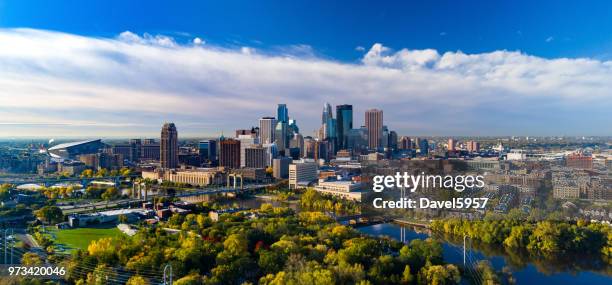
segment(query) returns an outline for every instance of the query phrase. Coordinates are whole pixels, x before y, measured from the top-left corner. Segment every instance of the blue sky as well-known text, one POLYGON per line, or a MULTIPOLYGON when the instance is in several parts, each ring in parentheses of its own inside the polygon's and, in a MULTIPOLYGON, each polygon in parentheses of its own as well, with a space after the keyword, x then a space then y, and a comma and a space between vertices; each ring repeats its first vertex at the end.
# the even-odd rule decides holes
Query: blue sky
POLYGON ((612 64, 612 1, 593 1, 581 5, 579 1, 426 1, 420 3, 404 1, 289 1, 98 1, 0 1, 0 70, 2 90, 0 96, 0 136, 155 136, 163 121, 174 120, 182 134, 193 136, 212 135, 254 125, 258 117, 274 114, 275 103, 286 103, 308 136, 316 129, 324 102, 355 104, 357 124, 362 124, 364 109, 376 107, 385 109, 385 120, 389 127, 407 135, 610 135, 612 64), (241 107, 245 112, 230 111, 241 107))
POLYGON ((528 54, 550 58, 559 57, 612 57, 612 1, 539 1, 350 1, 350 5, 343 1, 58 1, 0 1, 0 27, 26 27, 52 30, 91 36, 112 37, 127 30, 137 33, 165 34, 180 38, 184 35, 201 37, 212 43, 223 45, 254 45, 265 47, 306 44, 322 55, 341 60, 356 60, 362 55, 354 50, 358 46, 368 47, 378 42, 394 48, 424 49, 433 48, 441 52, 461 50, 466 53, 478 53, 499 50, 520 50, 528 54))

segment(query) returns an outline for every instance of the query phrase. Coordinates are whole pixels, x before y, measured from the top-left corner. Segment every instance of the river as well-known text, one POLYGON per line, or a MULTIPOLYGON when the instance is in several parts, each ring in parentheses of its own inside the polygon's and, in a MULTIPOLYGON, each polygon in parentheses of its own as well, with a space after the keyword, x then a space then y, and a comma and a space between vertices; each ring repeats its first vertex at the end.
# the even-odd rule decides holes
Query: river
MULTIPOLYGON (((588 257, 573 257, 566 260, 547 260, 543 261, 531 260, 527 254, 517 254, 509 253, 504 249, 489 247, 482 244, 473 244, 471 250, 468 241, 467 262, 477 262, 483 260, 489 260, 493 267, 500 271, 505 265, 509 267, 517 284, 576 284, 594 285, 603 284, 607 285, 612 284, 612 269, 608 266, 588 257)), ((415 239, 426 239, 432 235, 427 230, 400 225, 393 223, 386 223, 361 227, 357 229, 366 234, 374 236, 387 236, 399 240, 409 241, 415 239)), ((457 241, 447 237, 433 236, 442 243, 444 259, 447 262, 459 265, 463 264, 463 254, 462 241, 457 241)))

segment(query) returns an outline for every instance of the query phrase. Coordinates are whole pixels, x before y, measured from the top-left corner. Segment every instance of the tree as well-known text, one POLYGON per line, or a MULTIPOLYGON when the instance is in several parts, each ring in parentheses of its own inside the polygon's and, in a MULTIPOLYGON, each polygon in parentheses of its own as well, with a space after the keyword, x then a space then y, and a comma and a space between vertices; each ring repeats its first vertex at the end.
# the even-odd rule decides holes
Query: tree
POLYGON ((28 266, 42 265, 44 263, 41 257, 35 253, 30 252, 26 252, 22 257, 22 264, 28 266))
POLYGON ((190 274, 188 275, 183 277, 179 279, 174 282, 174 285, 198 285, 202 284, 202 277, 198 274, 190 274))
POLYGON ((239 256, 248 253, 248 244, 247 240, 244 235, 236 234, 231 234, 223 243, 225 251, 229 253, 232 256, 239 256))
POLYGON ((414 278, 414 277, 411 272, 410 266, 408 265, 406 265, 403 272, 401 281, 405 284, 409 284, 413 282, 414 278))
POLYGON ((35 212, 36 217, 47 224, 56 223, 63 221, 63 214, 60 208, 56 206, 44 206, 39 210, 35 212))
POLYGON ((131 277, 130 277, 126 283, 126 285, 148 285, 150 284, 147 279, 139 275, 135 275, 131 277))
POLYGON ((441 265, 435 265, 423 267, 420 272, 419 277, 419 284, 441 285, 450 284, 457 284, 461 281, 460 274, 458 268, 454 265, 448 265, 443 266, 441 265))
POLYGON ((118 191, 115 187, 111 187, 107 189, 106 190, 103 194, 102 192, 101 198, 107 201, 109 201, 115 198, 119 195, 118 191))
POLYGON ((87 170, 83 170, 80 176, 83 178, 89 178, 93 177, 94 173, 93 174, 93 170, 89 169, 85 169, 87 170))
POLYGON ((128 222, 128 218, 127 216, 122 214, 123 215, 119 215, 118 218, 119 223, 126 223, 128 222))

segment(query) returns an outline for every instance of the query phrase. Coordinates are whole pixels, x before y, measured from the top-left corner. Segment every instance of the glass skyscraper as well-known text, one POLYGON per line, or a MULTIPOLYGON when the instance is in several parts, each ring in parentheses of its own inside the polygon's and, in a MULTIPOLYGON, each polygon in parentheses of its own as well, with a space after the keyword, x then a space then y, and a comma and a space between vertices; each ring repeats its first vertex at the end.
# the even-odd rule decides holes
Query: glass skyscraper
POLYGON ((347 137, 349 132, 353 127, 353 110, 352 105, 337 105, 336 108, 336 126, 337 148, 338 150, 342 149, 346 149, 348 145, 347 141, 347 137))
POLYGON ((278 104, 277 111, 277 120, 280 122, 288 123, 289 119, 288 113, 288 109, 286 105, 287 104, 278 104))

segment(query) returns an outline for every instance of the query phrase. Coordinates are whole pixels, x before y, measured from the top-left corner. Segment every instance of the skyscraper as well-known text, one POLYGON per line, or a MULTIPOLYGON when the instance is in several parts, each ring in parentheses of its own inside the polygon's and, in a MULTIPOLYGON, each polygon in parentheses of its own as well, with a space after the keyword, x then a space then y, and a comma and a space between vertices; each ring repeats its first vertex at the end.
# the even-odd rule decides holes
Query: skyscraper
POLYGON ((240 141, 240 166, 245 168, 246 164, 246 149, 251 147, 259 143, 257 138, 255 134, 249 134, 247 135, 239 135, 236 139, 240 141))
POLYGON ((371 149, 376 149, 381 146, 383 126, 383 111, 378 109, 368 109, 365 114, 365 123, 368 130, 368 147, 371 149))
POLYGON ((322 127, 323 125, 322 131, 323 129, 322 136, 319 138, 324 139, 335 140, 336 136, 336 121, 333 117, 332 106, 328 103, 327 102, 324 106, 322 114, 322 127))
POLYGON ((337 105, 336 108, 336 127, 337 149, 343 149, 347 147, 347 136, 349 132, 353 127, 353 110, 352 105, 337 105))
POLYGON ((217 147, 216 140, 203 140, 205 141, 200 141, 198 145, 199 147, 199 152, 200 158, 202 162, 206 162, 208 161, 212 163, 210 164, 216 165, 217 147))
POLYGON ((259 120, 260 127, 259 125, 259 127, 260 143, 265 144, 273 143, 274 141, 274 133, 276 125, 276 119, 273 117, 264 117, 259 120))
POLYGON ((174 123, 165 123, 162 128, 161 133, 160 158, 161 167, 170 169, 178 167, 178 135, 177 130, 174 123))
POLYGON ((287 104, 278 104, 277 111, 277 117, 279 122, 281 122, 288 123, 289 119, 288 113, 288 109, 286 105, 287 104))
POLYGON ((448 141, 447 149, 450 151, 455 151, 456 147, 455 149, 456 144, 455 140, 453 138, 449 138, 448 141))
POLYGON ((240 168, 240 141, 232 139, 225 139, 220 142, 220 146, 219 165, 224 167, 231 168, 240 168))
POLYGON ((429 151, 429 144, 427 139, 420 139, 419 142, 418 147, 419 145, 420 152, 422 155, 427 156, 429 151))
POLYGON ((288 125, 287 123, 282 121, 278 121, 278 122, 275 129, 274 136, 275 141, 280 152, 284 152, 285 148, 289 147, 288 146, 288 134, 287 136, 288 125))

